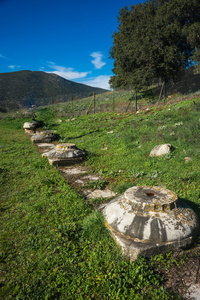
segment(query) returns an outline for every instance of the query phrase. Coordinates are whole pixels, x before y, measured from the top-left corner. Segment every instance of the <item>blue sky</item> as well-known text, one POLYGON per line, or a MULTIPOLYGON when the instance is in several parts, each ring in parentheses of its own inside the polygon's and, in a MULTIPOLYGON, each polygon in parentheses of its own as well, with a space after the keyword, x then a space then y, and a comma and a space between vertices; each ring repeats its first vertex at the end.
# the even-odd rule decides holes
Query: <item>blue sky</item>
POLYGON ((118 29, 117 17, 121 8, 127 6, 134 5, 139 2, 144 2, 137 0, 101 0, 97 1, 85 0, 17 0, 0 0, 0 73, 11 72, 22 70, 42 71, 55 73, 69 80, 94 86, 104 88, 109 88, 108 81, 112 74, 113 60, 109 58, 109 51, 113 44, 112 34, 118 29))

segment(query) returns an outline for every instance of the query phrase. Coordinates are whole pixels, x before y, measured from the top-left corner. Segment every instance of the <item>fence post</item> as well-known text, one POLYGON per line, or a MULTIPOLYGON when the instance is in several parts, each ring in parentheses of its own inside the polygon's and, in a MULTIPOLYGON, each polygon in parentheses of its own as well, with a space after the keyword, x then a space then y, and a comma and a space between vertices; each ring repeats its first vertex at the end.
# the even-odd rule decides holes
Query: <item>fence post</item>
POLYGON ((94 115, 95 113, 95 93, 93 91, 93 103, 94 115))
POLYGON ((115 109, 114 104, 114 90, 113 93, 113 113, 115 109))
POLYGON ((164 98, 163 102, 165 105, 166 93, 166 81, 164 81, 164 98))
POLYGON ((137 113, 137 91, 135 91, 135 110, 137 113))
POLYGON ((156 104, 158 104, 160 101, 162 95, 164 84, 164 83, 163 81, 161 88, 159 96, 159 98, 156 104))

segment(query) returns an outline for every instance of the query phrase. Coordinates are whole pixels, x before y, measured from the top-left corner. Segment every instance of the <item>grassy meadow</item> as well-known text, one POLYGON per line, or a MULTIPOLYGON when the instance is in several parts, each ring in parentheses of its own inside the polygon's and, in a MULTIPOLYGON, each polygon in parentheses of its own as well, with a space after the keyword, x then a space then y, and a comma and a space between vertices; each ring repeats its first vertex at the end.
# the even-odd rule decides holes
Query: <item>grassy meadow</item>
MULTIPOLYGON (((180 257, 180 261, 170 260, 172 256, 161 255, 149 260, 139 257, 134 263, 122 256, 120 248, 116 245, 105 225, 101 213, 86 202, 81 193, 70 186, 55 167, 49 165, 48 161, 42 158, 36 146, 32 144, 29 137, 22 129, 24 122, 32 119, 27 115, 15 113, 1 116, 0 124, 1 150, 0 177, 1 201, 0 207, 1 237, 0 259, 1 259, 0 299, 121 299, 180 299, 179 295, 174 295, 163 287, 163 279, 152 265, 155 260, 165 264, 166 269, 173 265, 187 262, 180 257)), ((44 128, 53 129, 59 136, 59 142, 73 142, 79 148, 87 151, 86 165, 90 172, 101 176, 101 180, 96 184, 103 188, 108 187, 120 194, 130 187, 136 185, 159 185, 174 191, 195 210, 200 218, 200 193, 199 182, 200 166, 199 162, 200 150, 200 96, 197 94, 184 100, 161 106, 153 106, 138 113, 103 112, 95 114, 76 116, 70 118, 66 113, 72 114, 67 104, 35 109, 36 119, 44 122, 44 128), (173 147, 171 154, 160 158, 148 157, 153 146, 169 142, 173 147), (191 157, 189 161, 185 163, 185 157, 191 157)), ((104 199, 92 199, 90 204, 102 203, 104 199)), ((199 248, 200 241, 198 238, 194 247, 199 248)), ((112 106, 112 99, 105 104, 112 106)))

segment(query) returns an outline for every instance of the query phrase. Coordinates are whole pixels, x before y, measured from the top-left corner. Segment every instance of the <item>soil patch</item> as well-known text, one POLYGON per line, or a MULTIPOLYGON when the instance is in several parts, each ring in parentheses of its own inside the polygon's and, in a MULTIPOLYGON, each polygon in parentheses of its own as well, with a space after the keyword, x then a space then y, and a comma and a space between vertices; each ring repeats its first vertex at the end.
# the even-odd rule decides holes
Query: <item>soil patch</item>
POLYGON ((177 261, 171 264, 170 267, 166 267, 163 265, 158 265, 153 267, 154 271, 159 273, 163 279, 163 286, 169 291, 171 295, 175 296, 179 296, 184 299, 200 300, 200 247, 195 246, 193 249, 178 253, 174 253, 172 258, 177 261))

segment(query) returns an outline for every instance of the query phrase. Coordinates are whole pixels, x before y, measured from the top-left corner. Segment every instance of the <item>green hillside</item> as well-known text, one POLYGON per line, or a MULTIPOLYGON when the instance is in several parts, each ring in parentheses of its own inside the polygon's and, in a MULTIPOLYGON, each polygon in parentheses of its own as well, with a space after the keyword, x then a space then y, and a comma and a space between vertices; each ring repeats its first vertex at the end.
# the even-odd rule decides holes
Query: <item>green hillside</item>
POLYGON ((92 87, 82 84, 67 80, 55 74, 52 74, 39 71, 17 71, 19 72, 0 73, 0 106, 1 110, 11 110, 18 109, 26 107, 33 105, 40 106, 52 104, 52 103, 65 102, 74 98, 81 98, 86 97, 90 94, 94 93, 99 94, 106 91, 103 89, 92 87))
MULTIPOLYGON (((55 167, 49 165, 46 159, 42 158, 36 147, 22 128, 25 121, 31 120, 31 116, 19 112, 0 115, 1 155, 0 175, 1 183, 1 206, 0 215, 2 235, 1 240, 1 299, 121 299, 181 299, 186 293, 190 284, 199 283, 198 267, 199 263, 200 245, 199 236, 191 250, 164 254, 147 259, 139 257, 134 263, 122 256, 121 251, 111 237, 110 232, 106 229, 101 213, 96 209, 99 204, 104 203, 106 199, 91 199, 88 203, 82 194, 82 188, 75 189, 66 181, 55 167)), ((120 194, 131 186, 138 185, 162 186, 177 193, 178 197, 191 206, 200 218, 200 193, 199 182, 200 166, 199 162, 200 152, 200 97, 198 93, 181 98, 177 97, 162 105, 149 105, 143 100, 146 105, 145 109, 136 112, 103 112, 87 115, 82 115, 69 118, 63 104, 34 110, 37 119, 44 122, 44 128, 54 129, 59 136, 59 142, 75 143, 80 149, 86 149, 87 157, 83 165, 87 167, 90 174, 98 174, 102 178, 97 184, 103 188, 109 188, 120 194), (174 147, 170 154, 160 158, 148 157, 154 145, 169 143, 174 147), (186 162, 185 157, 191 158, 186 162)), ((106 93, 103 97, 104 104, 113 108, 112 92, 109 97, 106 93)), ((130 98, 130 94, 123 92, 123 99, 118 98, 118 107, 130 98)))

